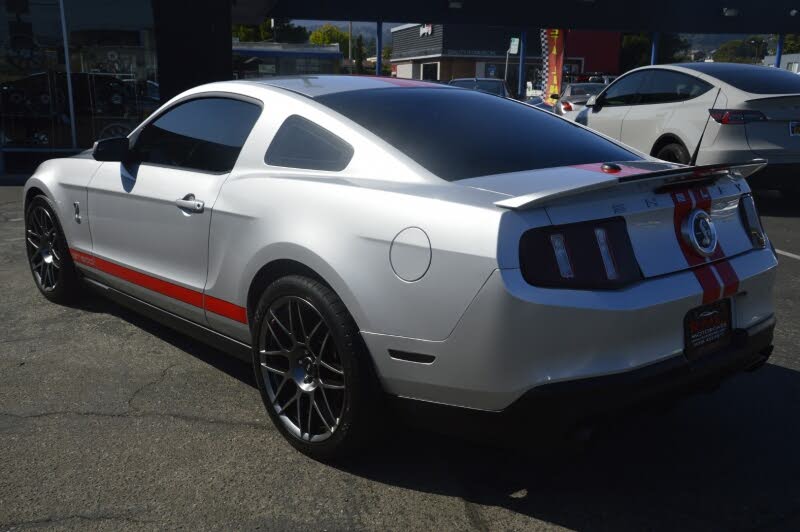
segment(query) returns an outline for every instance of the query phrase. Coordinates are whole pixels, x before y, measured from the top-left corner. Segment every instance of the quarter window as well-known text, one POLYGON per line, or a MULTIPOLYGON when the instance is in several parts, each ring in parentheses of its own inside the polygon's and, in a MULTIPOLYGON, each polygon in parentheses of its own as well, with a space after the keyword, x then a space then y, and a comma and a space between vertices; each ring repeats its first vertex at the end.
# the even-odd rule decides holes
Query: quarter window
POLYGON ((645 76, 645 72, 637 72, 623 77, 614 82, 603 94, 602 106, 619 106, 632 105, 635 101, 639 89, 645 76))
POLYGON ((349 163, 353 155, 353 150, 352 146, 329 131, 309 120, 297 115, 292 115, 285 120, 277 132, 265 155, 265 162, 270 165, 275 166, 328 171, 339 171, 344 169, 349 163))
POLYGON ((172 108, 142 129, 135 143, 134 150, 140 162, 217 173, 229 172, 233 167, 244 143, 262 110, 257 104, 234 99, 210 97, 194 99, 172 108))
POLYGON ((640 97, 638 103, 643 104, 657 104, 684 101, 697 97, 711 89, 712 85, 694 77, 682 73, 664 70, 650 70, 646 80, 639 91, 640 97))

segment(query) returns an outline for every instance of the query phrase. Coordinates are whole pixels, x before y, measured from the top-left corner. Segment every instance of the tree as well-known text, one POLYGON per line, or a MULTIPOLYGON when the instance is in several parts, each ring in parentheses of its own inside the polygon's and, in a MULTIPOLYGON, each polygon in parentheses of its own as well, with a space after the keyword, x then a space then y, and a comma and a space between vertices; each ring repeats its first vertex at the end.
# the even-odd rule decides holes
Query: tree
POLYGON ((800 53, 800 34, 786 34, 784 42, 783 53, 800 53))
POLYGON ((363 64, 365 57, 365 51, 363 37, 359 34, 356 39, 354 48, 353 52, 353 56, 355 64, 356 74, 364 74, 363 64))
POLYGON ((314 44, 321 45, 326 45, 338 43, 340 51, 345 52, 348 48, 349 38, 348 33, 341 30, 337 27, 328 23, 318 28, 311 33, 309 37, 309 41, 314 44))
MULTIPOLYGON (((648 33, 623 34, 621 53, 621 68, 622 72, 650 63, 651 49, 651 37, 648 33)), ((689 42, 677 34, 662 34, 659 40, 657 60, 658 63, 669 63, 678 62, 688 59, 689 42)))
POLYGON ((762 36, 751 36, 743 40, 734 40, 728 41, 720 45, 718 49, 713 53, 714 62, 753 63, 761 63, 767 51, 767 44, 762 36))
POLYGON ((309 35, 307 30, 301 26, 296 26, 286 19, 275 19, 273 29, 271 19, 266 19, 257 25, 246 25, 240 24, 232 26, 232 35, 242 42, 273 41, 291 43, 303 43, 308 42, 309 35))

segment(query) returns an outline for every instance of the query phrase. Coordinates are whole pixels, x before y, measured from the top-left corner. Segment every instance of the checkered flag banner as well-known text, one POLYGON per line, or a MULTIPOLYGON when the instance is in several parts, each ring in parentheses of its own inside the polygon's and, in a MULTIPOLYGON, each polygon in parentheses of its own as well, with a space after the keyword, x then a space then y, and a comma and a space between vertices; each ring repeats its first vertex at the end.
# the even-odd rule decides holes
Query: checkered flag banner
POLYGON ((542 94, 546 94, 547 92, 549 77, 549 55, 548 36, 546 28, 540 28, 541 54, 542 58, 541 75, 541 86, 542 94))

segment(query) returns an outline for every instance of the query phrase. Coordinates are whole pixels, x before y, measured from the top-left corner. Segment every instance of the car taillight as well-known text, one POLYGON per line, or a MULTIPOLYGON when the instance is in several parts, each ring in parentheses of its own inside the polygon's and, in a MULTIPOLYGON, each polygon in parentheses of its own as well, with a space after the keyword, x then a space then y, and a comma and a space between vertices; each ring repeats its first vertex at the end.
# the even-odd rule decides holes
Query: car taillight
POLYGON ((709 109, 710 116, 717 122, 721 124, 744 124, 752 122, 763 121, 767 119, 765 115, 760 111, 750 110, 713 109, 709 109))
POLYGON ((740 197, 739 207, 739 211, 743 224, 754 247, 760 249, 766 248, 767 242, 767 236, 763 229, 753 198, 751 194, 746 194, 740 197))
POLYGON ((573 110, 573 108, 570 102, 568 102, 564 101, 563 103, 562 101, 562 107, 563 111, 568 112, 573 110))
POLYGON ((537 286, 582 289, 616 289, 642 280, 642 275, 635 257, 624 218, 615 217, 607 219, 531 229, 525 232, 520 241, 520 264, 523 277, 529 284, 537 286))

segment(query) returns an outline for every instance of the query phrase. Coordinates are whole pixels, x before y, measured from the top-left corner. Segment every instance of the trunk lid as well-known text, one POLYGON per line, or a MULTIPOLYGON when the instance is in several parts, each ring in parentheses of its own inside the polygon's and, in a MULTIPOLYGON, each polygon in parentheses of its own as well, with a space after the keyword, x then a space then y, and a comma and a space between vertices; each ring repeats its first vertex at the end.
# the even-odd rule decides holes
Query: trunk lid
POLYGON ((762 167, 763 163, 729 167, 712 166, 702 167, 685 167, 673 164, 639 161, 617 164, 621 171, 611 174, 603 172, 601 163, 498 175, 462 180, 460 184, 510 195, 508 199, 495 204, 518 212, 542 207, 553 225, 559 225, 618 217, 624 218, 635 256, 644 277, 652 277, 684 270, 698 263, 682 237, 681 224, 695 208, 706 210, 711 216, 717 231, 719 252, 710 258, 715 260, 736 255, 751 249, 752 244, 739 216, 738 205, 740 196, 750 190, 743 178, 762 167))
POLYGON ((789 94, 746 100, 742 106, 745 109, 759 111, 765 115, 767 120, 750 122, 745 124, 746 134, 749 146, 754 152, 772 162, 788 159, 797 159, 800 155, 800 94, 789 94), (798 124, 793 135, 789 125, 793 122, 798 124))

